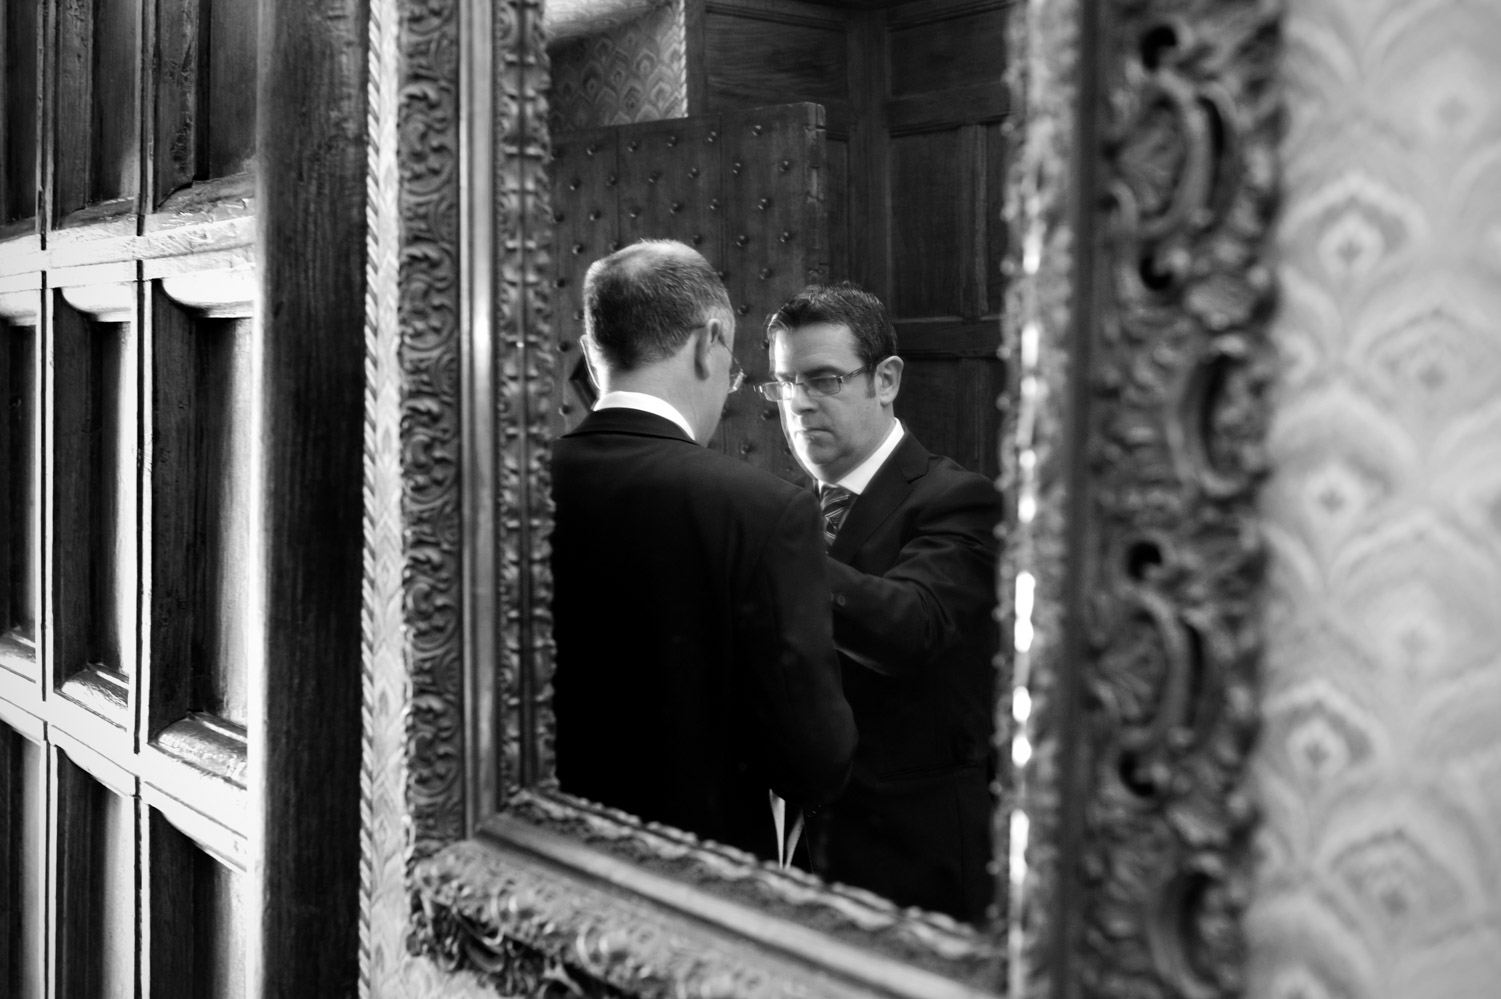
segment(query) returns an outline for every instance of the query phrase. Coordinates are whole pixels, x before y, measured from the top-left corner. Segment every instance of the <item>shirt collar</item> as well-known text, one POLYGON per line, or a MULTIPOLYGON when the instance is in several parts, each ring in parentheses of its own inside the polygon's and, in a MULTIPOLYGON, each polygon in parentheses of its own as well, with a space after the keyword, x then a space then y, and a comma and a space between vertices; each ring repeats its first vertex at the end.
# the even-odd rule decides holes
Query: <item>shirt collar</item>
POLYGON ((864 461, 845 476, 833 484, 841 487, 858 496, 868 488, 870 482, 901 442, 904 432, 904 427, 899 419, 894 419, 893 424, 885 438, 875 451, 864 461))
POLYGON ((695 436, 687 420, 676 407, 659 397, 645 393, 630 391, 617 390, 603 394, 592 407, 595 411, 618 408, 642 411, 665 418, 680 427, 690 439, 696 442, 695 436))

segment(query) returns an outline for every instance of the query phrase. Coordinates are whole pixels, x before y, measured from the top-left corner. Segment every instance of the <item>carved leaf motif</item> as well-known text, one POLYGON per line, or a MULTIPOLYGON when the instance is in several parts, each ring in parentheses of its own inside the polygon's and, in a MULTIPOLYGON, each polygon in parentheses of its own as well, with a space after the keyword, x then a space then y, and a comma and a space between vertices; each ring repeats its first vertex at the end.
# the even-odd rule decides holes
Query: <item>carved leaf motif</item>
POLYGON ((1104 169, 1115 198, 1109 253, 1115 263, 1096 329, 1089 508, 1099 537, 1116 541, 1087 552, 1089 643, 1080 679, 1088 693, 1082 814, 1084 894, 1077 909, 1087 956, 1079 974, 1087 994, 1216 997, 1237 994, 1245 946, 1238 921, 1248 893, 1246 843, 1253 811, 1240 785, 1254 728, 1255 592, 1260 557, 1252 496, 1264 464, 1264 395, 1271 371, 1264 329, 1272 282, 1258 261, 1271 207, 1272 176, 1257 159, 1276 142, 1274 104, 1266 98, 1277 11, 1268 4, 1134 1, 1115 4, 1102 36, 1119 40, 1108 60, 1104 169))
MULTIPOLYGON (((1277 9, 1255 0, 1117 0, 1104 8, 1101 172, 1116 207, 1100 268, 1087 371, 1074 348, 1075 263, 1093 264, 1073 226, 1070 178, 1080 107, 1080 3, 1029 3, 1012 22, 1011 86, 1026 114, 1009 198, 1008 314, 1037 320, 1039 397, 1030 436, 1039 482, 1033 531, 1007 543, 1004 595, 1022 564, 1039 580, 1029 689, 1033 753, 1014 798, 1029 817, 1025 891, 1012 901, 1024 993, 1225 996, 1237 990, 1245 877, 1237 853, 1251 816, 1238 782, 1255 719, 1250 624, 1258 546, 1248 498, 1259 471, 1267 348, 1260 335, 1271 279, 1258 262, 1274 178, 1275 99, 1268 84, 1277 9), (1069 538, 1086 537, 1084 641, 1075 647, 1064 579, 1079 551, 1069 538), (1082 377, 1092 396, 1083 479, 1075 479, 1070 402, 1082 377), (1077 820, 1088 847, 1068 853, 1061 831, 1077 820), (1064 727, 1078 693, 1090 695, 1082 724, 1064 727), (1068 520, 1076 489, 1088 513, 1083 525, 1068 520)), ((397 189, 396 233, 374 227, 375 249, 398 257, 396 317, 375 328, 400 338, 402 676, 367 681, 367 739, 385 737, 393 715, 403 732, 404 877, 419 876, 409 946, 455 967, 477 968, 502 994, 603 995, 615 987, 690 995, 756 994, 767 987, 754 961, 666 934, 660 912, 597 919, 547 877, 472 869, 462 846, 442 850, 465 830, 460 532, 458 18, 453 0, 401 0, 398 54, 372 72, 372 119, 396 136, 398 177, 372 167, 372 190, 397 189), (399 77, 394 97, 377 89, 399 77)), ((497 580, 506 612, 498 622, 497 749, 503 795, 550 768, 546 438, 552 358, 545 131, 547 64, 538 3, 515 0, 491 6, 496 79, 495 289, 497 580)), ((772 911, 965 978, 969 968, 997 969, 988 939, 789 879, 768 879, 754 866, 548 795, 513 796, 516 814, 638 864, 714 885, 772 911)), ((367 750, 367 810, 377 809, 387 768, 367 750)), ((1019 357, 1023 329, 1008 318, 1007 350, 1019 357)), ((366 876, 381 877, 389 858, 366 853, 366 876)), ((372 36, 382 30, 392 4, 372 7, 372 36)), ((384 494, 368 477, 367 508, 384 494)))

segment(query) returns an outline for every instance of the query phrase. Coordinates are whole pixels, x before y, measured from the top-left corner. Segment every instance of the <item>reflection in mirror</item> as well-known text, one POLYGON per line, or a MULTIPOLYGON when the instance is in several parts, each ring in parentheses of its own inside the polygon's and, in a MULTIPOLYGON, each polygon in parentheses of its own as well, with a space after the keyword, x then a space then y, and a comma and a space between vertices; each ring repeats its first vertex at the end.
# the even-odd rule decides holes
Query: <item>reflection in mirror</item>
POLYGON ((678 0, 553 43, 551 108, 558 356, 553 545, 557 774, 562 790, 912 906, 978 923, 995 914, 995 745, 997 446, 1004 155, 1004 0, 911 0, 882 7, 775 0, 678 0))

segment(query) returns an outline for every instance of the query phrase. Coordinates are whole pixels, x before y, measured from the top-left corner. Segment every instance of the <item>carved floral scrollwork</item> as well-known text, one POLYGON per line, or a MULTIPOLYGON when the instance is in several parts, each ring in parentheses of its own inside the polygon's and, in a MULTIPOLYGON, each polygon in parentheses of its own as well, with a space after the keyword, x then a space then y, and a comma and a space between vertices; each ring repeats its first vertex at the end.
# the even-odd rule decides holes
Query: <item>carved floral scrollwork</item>
POLYGON ((525 820, 540 830, 554 832, 649 869, 660 870, 722 898, 732 899, 867 945, 878 942, 882 951, 911 963, 939 969, 957 977, 986 977, 998 959, 996 948, 974 930, 940 914, 905 912, 875 893, 844 887, 835 892, 817 878, 797 869, 777 871, 743 851, 704 843, 688 832, 641 821, 620 811, 564 795, 523 792, 512 801, 508 814, 525 820))
POLYGON ((1091 345, 1093 393, 1089 452, 1090 536, 1108 540, 1088 560, 1084 614, 1089 646, 1081 678, 1088 742, 1079 867, 1084 896, 1078 911, 1085 956, 1079 975, 1089 995, 1181 995, 1202 999, 1240 994, 1245 948, 1239 920, 1250 890, 1246 843, 1255 812, 1241 783, 1255 726, 1256 605, 1261 549, 1255 523, 1254 488, 1261 472, 1270 350, 1262 329, 1270 308, 1271 274, 1260 258, 1272 205, 1277 115, 1270 85, 1278 11, 1269 3, 1132 0, 1114 5, 1100 36, 1121 46, 1108 54, 1103 151, 1111 207, 1101 316, 1091 345))
POLYGON ((459 709, 462 680, 460 593, 459 451, 458 374, 460 343, 457 245, 450 235, 457 230, 458 126, 455 74, 456 22, 435 9, 402 5, 399 37, 407 72, 398 90, 399 140, 399 322, 402 333, 399 356, 403 384, 400 417, 403 489, 402 512, 406 556, 404 614, 409 646, 408 772, 409 818, 415 828, 415 857, 462 833, 462 715, 459 709))
POLYGON ((375 0, 369 6, 369 89, 366 270, 365 551, 363 634, 364 704, 362 791, 361 995, 410 994, 399 946, 413 915, 408 883, 414 864, 465 833, 462 691, 460 345, 459 211, 458 18, 454 2, 375 0))
MULTIPOLYGON (((1031 527, 1009 536, 999 592, 1009 604, 1022 571, 1035 581, 1030 658, 1018 656, 1018 682, 1030 693, 1030 761, 1002 797, 1031 822, 1010 911, 1014 994, 1223 997, 1238 991, 1246 874, 1239 855, 1252 817, 1239 780, 1254 727, 1252 613, 1259 555, 1250 497, 1259 475, 1268 349, 1261 333, 1271 280, 1260 260, 1274 178, 1275 102, 1269 85, 1277 9, 1261 0, 1027 0, 1012 23, 1009 81, 1022 126, 1009 180, 1006 344, 1025 406, 1006 406, 1007 436, 1031 454, 1002 456, 1009 487, 1030 476, 1031 527), (1099 192, 1079 192, 1077 165, 1093 157, 1099 192), (1088 94, 1086 60, 1095 60, 1103 89, 1088 94)), ((383 0, 373 7, 372 113, 372 260, 366 509, 371 564, 400 563, 399 614, 391 614, 392 586, 367 588, 366 779, 366 849, 368 962, 390 942, 392 896, 402 908, 397 940, 447 969, 470 968, 501 994, 558 996, 921 995, 1001 988, 1000 938, 800 877, 555 793, 551 785, 547 436, 552 387, 545 53, 538 0, 512 0, 487 7, 493 64, 494 490, 497 607, 494 742, 503 812, 478 840, 466 834, 459 404, 460 354, 459 0, 383 0), (690 895, 697 906, 737 906, 762 922, 745 934, 679 908, 690 895), (400 456, 400 525, 388 523, 392 444, 400 456), (902 985, 861 977, 860 963, 885 962, 902 985), (836 974, 817 948, 843 952, 850 964, 836 974), (800 952, 783 938, 817 939, 800 952)), ((397 980, 410 966, 375 981, 376 994, 405 994, 397 980)))
POLYGON ((440 862, 420 869, 416 886, 423 906, 415 916, 409 946, 453 968, 477 971, 504 995, 634 996, 643 999, 771 999, 778 996, 854 995, 804 968, 795 971, 694 921, 677 917, 600 884, 560 880, 547 866, 520 856, 502 858, 479 842, 469 841, 445 850, 440 862))
MULTIPOLYGON (((413 914, 412 947, 432 959, 450 973, 461 969, 473 971, 498 995, 535 997, 541 999, 615 999, 628 995, 598 979, 586 976, 576 967, 570 967, 561 956, 527 946, 511 935, 482 929, 466 916, 464 907, 425 904, 413 914)), ((528 904, 513 896, 502 903, 497 897, 490 900, 492 910, 506 913, 506 920, 524 918, 529 912, 528 904)), ((599 953, 598 941, 588 940, 581 949, 592 957, 599 953)), ((490 921, 500 926, 501 918, 490 921)))

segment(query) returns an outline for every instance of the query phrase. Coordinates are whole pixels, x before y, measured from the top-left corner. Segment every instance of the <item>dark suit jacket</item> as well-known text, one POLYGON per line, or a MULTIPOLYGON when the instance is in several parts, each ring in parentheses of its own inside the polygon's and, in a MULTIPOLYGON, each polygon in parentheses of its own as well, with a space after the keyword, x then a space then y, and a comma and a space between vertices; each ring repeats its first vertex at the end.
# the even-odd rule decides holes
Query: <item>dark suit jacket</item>
POLYGON ((775 857, 776 840, 766 792, 773 789, 793 806, 821 806, 847 781, 856 735, 832 643, 827 577, 818 507, 808 492, 721 453, 698 446, 664 418, 630 409, 595 411, 555 445, 552 468, 556 512, 552 548, 554 581, 556 760, 561 789, 767 857, 775 857))
POLYGON ((972 921, 981 919, 992 894, 992 877, 984 870, 990 858, 992 739, 998 625, 993 619, 1000 497, 990 481, 932 453, 908 434, 851 506, 829 552, 835 637, 843 662, 843 685, 861 735, 849 788, 815 821, 812 847, 814 868, 830 879, 871 889, 902 905, 916 905, 972 921))

